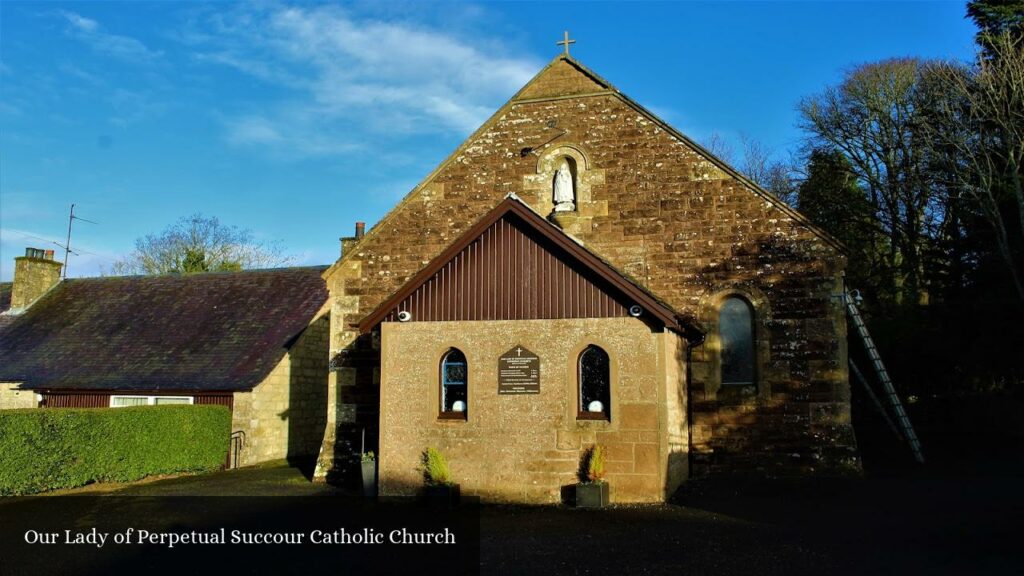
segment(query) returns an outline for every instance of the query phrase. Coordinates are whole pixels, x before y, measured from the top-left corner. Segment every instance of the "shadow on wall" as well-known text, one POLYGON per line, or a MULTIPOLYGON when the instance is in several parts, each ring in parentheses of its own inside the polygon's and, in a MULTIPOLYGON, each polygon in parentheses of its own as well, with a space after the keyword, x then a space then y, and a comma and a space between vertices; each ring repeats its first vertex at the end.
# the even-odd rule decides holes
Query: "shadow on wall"
POLYGON ((832 471, 842 475, 859 468, 853 429, 843 408, 848 402, 843 335, 836 335, 836 323, 841 321, 842 310, 836 308, 841 287, 835 284, 842 259, 822 253, 815 240, 796 240, 765 234, 747 236, 735 229, 728 254, 721 255, 720 263, 700 269, 695 287, 703 291, 751 287, 764 294, 771 312, 767 318, 754 318, 757 346, 767 346, 767 354, 758 360, 755 374, 759 393, 751 396, 717 394, 717 398, 704 396, 708 386, 716 382, 714 355, 718 352, 708 344, 694 352, 691 410, 693 426, 693 472, 697 476, 725 473, 778 476, 800 475, 832 471))
POLYGON ((690 477, 690 454, 692 447, 690 401, 688 397, 691 378, 690 369, 692 347, 690 343, 684 343, 675 349, 674 365, 682 367, 678 375, 679 384, 675 388, 676 394, 675 405, 679 407, 683 417, 681 430, 665 430, 668 436, 669 446, 665 478, 666 484, 663 488, 667 499, 680 483, 685 483, 690 477), (685 445, 681 451, 673 446, 673 438, 685 439, 685 445))
POLYGON ((308 479, 312 479, 327 420, 327 406, 329 339, 329 315, 324 315, 313 322, 296 340, 290 349, 289 408, 277 416, 287 422, 287 461, 302 472, 308 479))
POLYGON ((379 371, 381 356, 379 345, 379 332, 359 336, 331 360, 330 369, 337 372, 338 400, 336 418, 337 424, 334 448, 334 467, 328 474, 327 481, 331 484, 353 489, 361 487, 361 475, 360 462, 362 450, 379 452, 379 434, 380 394, 379 371))

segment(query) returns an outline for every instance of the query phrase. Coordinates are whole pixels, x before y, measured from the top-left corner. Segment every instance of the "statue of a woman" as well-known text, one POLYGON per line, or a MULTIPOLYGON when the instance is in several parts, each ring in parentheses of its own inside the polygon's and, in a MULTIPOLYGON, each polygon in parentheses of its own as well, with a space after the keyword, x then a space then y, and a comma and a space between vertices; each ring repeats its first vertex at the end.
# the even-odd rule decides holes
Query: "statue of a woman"
POLYGON ((559 212, 575 210, 575 198, 573 176, 567 161, 563 160, 560 165, 555 176, 553 193, 554 207, 554 211, 559 212))

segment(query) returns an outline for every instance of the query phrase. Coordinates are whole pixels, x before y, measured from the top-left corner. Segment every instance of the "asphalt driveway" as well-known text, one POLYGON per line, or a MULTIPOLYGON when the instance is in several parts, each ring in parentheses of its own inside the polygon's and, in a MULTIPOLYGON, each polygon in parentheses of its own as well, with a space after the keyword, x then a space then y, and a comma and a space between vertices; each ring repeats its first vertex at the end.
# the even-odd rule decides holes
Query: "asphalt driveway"
MULTIPOLYGON (((839 481, 692 483, 669 504, 652 506, 619 506, 595 512, 562 507, 474 506, 479 522, 479 563, 482 574, 628 574, 1020 574, 1024 568, 1024 552, 1018 543, 1024 514, 1020 477, 962 478, 904 477, 839 481)), ((169 496, 329 497, 342 510, 378 513, 386 505, 370 504, 352 492, 309 482, 297 469, 276 465, 132 485, 100 496, 123 502, 146 501, 146 516, 170 516, 178 500, 169 496), (117 496, 146 496, 132 500, 117 496)), ((285 498, 266 498, 272 507, 254 506, 250 515, 270 519, 288 504, 285 498)), ((0 516, 32 514, 31 507, 16 499, 0 501, 0 516)), ((37 500, 75 501, 64 495, 42 497, 37 500)))

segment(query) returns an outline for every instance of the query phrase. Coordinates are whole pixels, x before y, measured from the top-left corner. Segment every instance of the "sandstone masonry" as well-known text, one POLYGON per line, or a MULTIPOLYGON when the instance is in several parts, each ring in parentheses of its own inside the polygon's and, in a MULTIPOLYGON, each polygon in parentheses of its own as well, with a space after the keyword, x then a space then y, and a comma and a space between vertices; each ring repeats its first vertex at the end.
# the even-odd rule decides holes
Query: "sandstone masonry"
POLYGON ((850 421, 844 316, 838 300, 845 260, 837 244, 790 209, 643 109, 573 59, 561 55, 487 122, 324 274, 331 294, 331 349, 339 380, 331 395, 332 419, 321 453, 321 473, 333 468, 347 429, 373 428, 378 417, 380 369, 394 361, 380 358, 378 336, 359 336, 352 327, 511 192, 542 213, 549 211, 553 158, 574 158, 579 174, 578 211, 560 218, 559 224, 591 250, 675 308, 700 321, 709 334, 706 344, 691 350, 689 394, 692 410, 690 460, 693 475, 737 474, 776 475, 855 472, 860 468, 850 421), (720 387, 716 331, 717 305, 725 295, 740 294, 756 308, 757 386, 752 394, 732 394, 720 387))

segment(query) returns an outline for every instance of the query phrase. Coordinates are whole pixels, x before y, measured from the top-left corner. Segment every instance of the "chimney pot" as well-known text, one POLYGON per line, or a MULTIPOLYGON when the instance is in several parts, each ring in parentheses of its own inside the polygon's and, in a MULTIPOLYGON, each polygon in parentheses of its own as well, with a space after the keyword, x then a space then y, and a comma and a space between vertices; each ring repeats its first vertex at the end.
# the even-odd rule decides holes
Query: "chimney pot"
POLYGON ((361 239, 365 234, 365 222, 357 221, 355 225, 355 235, 356 239, 361 239))

